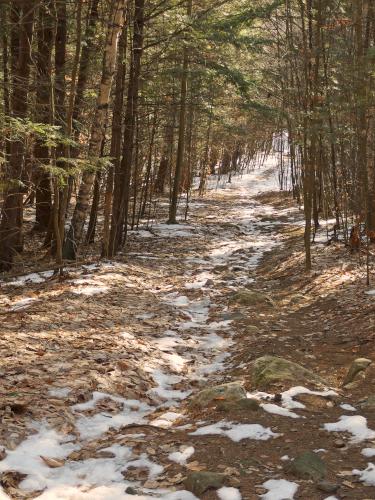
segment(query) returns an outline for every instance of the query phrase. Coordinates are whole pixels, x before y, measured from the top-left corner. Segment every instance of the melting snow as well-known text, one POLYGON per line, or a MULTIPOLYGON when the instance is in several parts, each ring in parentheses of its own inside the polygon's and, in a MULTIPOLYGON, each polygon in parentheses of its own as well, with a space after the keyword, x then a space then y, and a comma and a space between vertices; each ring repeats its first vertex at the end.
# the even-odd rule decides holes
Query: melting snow
POLYGON ((151 421, 151 425, 156 426, 154 427, 168 428, 172 426, 175 421, 180 419, 184 417, 181 413, 171 412, 166 412, 158 417, 158 418, 151 421))
POLYGON ((13 303, 11 309, 9 310, 13 311, 22 310, 27 308, 34 302, 38 300, 37 298, 33 298, 29 297, 30 298, 26 298, 18 300, 13 303))
POLYGON ((363 448, 361 452, 365 457, 370 458, 375 456, 375 448, 363 448))
POLYGON ((80 286, 72 291, 74 294, 90 296, 104 293, 108 291, 109 287, 104 285, 98 286, 100 285, 94 286, 96 285, 82 285, 84 286, 80 286))
POLYGON ((367 427, 367 419, 362 416, 357 415, 355 416, 341 416, 338 422, 334 423, 328 423, 324 424, 324 428, 328 431, 333 432, 347 432, 351 433, 354 437, 350 441, 354 443, 363 441, 369 439, 375 439, 375 432, 367 427))
POLYGON ((220 500, 241 500, 242 498, 240 491, 238 489, 231 487, 223 487, 216 491, 220 500))
POLYGON ((352 412, 356 412, 357 410, 356 408, 349 404, 342 403, 341 405, 340 403, 340 406, 343 410, 352 412))
POLYGON ((267 412, 273 414, 290 417, 293 418, 300 418, 300 416, 294 412, 291 411, 286 408, 280 407, 274 404, 268 403, 267 403, 259 405, 267 412))
POLYGON ((190 446, 191 447, 187 447, 181 451, 174 452, 169 454, 168 459, 181 465, 185 465, 186 464, 188 459, 193 455, 195 451, 194 447, 190 446))
MULTIPOLYGON (((304 404, 298 401, 295 401, 293 398, 299 395, 304 394, 315 395, 324 397, 334 396, 338 394, 333 390, 315 391, 301 386, 297 386, 291 388, 288 390, 281 393, 282 400, 281 401, 281 405, 285 408, 290 410, 295 409, 303 409, 307 407, 304 404)), ((252 393, 248 393, 246 397, 260 400, 273 400, 274 396, 275 395, 257 391, 252 393)))
POLYGON ((103 399, 108 398, 115 402, 119 403, 122 408, 119 413, 111 414, 104 412, 97 413, 92 416, 80 416, 76 421, 76 427, 82 439, 93 439, 98 437, 106 432, 111 428, 118 428, 135 423, 141 423, 145 422, 144 417, 151 412, 151 408, 147 404, 136 400, 127 400, 123 398, 117 397, 104 393, 94 392, 92 400, 85 403, 75 405, 71 408, 76 411, 82 411, 94 408, 99 401, 103 399))
POLYGON ((224 421, 220 421, 220 422, 202 427, 189 434, 197 436, 208 435, 221 435, 226 436, 236 443, 243 439, 266 440, 270 439, 272 437, 276 437, 279 435, 275 433, 269 428, 266 428, 259 424, 236 424, 224 421))
POLYGON ((371 486, 375 486, 375 465, 372 463, 368 463, 368 467, 366 469, 362 470, 356 470, 356 469, 352 471, 353 475, 355 475, 359 476, 360 481, 364 482, 366 485, 371 486))
POLYGON ((278 500, 293 499, 299 485, 296 483, 292 482, 282 479, 278 480, 269 480, 261 485, 269 491, 265 494, 260 496, 264 500, 278 500))
POLYGON ((49 395, 53 397, 62 398, 66 398, 71 391, 71 389, 69 388, 51 388, 49 391, 49 395))

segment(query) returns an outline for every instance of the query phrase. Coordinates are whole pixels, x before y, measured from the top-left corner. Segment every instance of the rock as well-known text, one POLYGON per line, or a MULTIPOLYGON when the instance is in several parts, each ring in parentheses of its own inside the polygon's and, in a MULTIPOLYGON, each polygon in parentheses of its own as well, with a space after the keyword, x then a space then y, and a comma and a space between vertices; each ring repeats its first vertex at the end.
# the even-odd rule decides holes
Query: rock
POLYGON ((184 485, 187 490, 191 492, 195 495, 199 497, 208 490, 212 489, 216 490, 221 488, 227 480, 225 474, 201 471, 199 472, 194 472, 188 475, 184 482, 184 485))
POLYGON ((134 488, 130 486, 128 486, 125 491, 125 493, 126 493, 130 495, 137 495, 139 494, 138 490, 137 490, 134 488))
POLYGON ((233 281, 237 279, 237 276, 231 272, 228 272, 224 274, 221 279, 224 281, 233 281))
POLYGON ((215 400, 229 402, 239 401, 246 398, 246 393, 240 382, 232 382, 230 383, 224 384, 208 388, 201 391, 194 395, 191 401, 191 406, 203 408, 206 407, 215 400))
POLYGON ((334 444, 335 448, 345 448, 346 446, 346 445, 345 441, 344 441, 340 439, 336 439, 333 444, 334 444))
POLYGON ((233 312, 227 312, 223 314, 222 313, 222 318, 224 321, 228 320, 235 321, 239 321, 243 320, 245 316, 241 312, 237 311, 233 312))
POLYGON ((325 463, 319 456, 319 455, 311 451, 307 451, 297 456, 290 465, 287 466, 287 471, 295 476, 300 479, 304 479, 308 480, 311 479, 315 481, 321 480, 325 477, 327 468, 325 463))
POLYGON ((265 389, 274 384, 281 384, 286 382, 290 382, 294 385, 312 385, 316 387, 326 386, 328 385, 323 379, 307 369, 296 363, 274 356, 267 355, 256 359, 256 360, 251 363, 252 373, 252 379, 254 387, 258 389, 265 389))
POLYGON ((297 304, 301 303, 305 301, 305 297, 303 295, 299 294, 295 294, 290 300, 291 304, 297 304))
POLYGON ((369 395, 366 400, 360 402, 359 405, 362 409, 366 409, 373 410, 375 409, 375 395, 369 395))
POLYGON ((340 485, 326 481, 322 481, 317 484, 317 488, 321 491, 325 492, 326 493, 336 493, 340 487, 340 485))
POLYGON ((235 293, 230 299, 230 303, 234 304, 236 303, 241 305, 248 306, 263 304, 265 305, 274 306, 274 303, 271 298, 267 295, 261 292, 246 289, 242 289, 235 293))
POLYGON ((359 373, 365 370, 372 362, 372 360, 365 358, 358 358, 353 361, 353 362, 349 369, 347 374, 343 382, 343 386, 347 386, 348 384, 352 383, 359 373))
POLYGON ((250 335, 259 333, 259 328, 257 326, 253 325, 247 325, 245 328, 245 333, 250 335))
POLYGON ((249 398, 250 399, 242 399, 238 401, 219 401, 216 408, 220 411, 235 411, 233 410, 242 411, 258 411, 260 407, 260 403, 257 400, 249 398))

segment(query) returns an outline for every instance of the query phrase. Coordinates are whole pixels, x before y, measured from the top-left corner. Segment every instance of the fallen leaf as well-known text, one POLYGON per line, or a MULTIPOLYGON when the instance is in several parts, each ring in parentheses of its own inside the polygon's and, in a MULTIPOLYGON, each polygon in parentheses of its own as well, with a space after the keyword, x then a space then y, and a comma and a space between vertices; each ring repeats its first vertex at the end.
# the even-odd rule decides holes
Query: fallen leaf
POLYGON ((62 460, 57 459, 53 458, 45 457, 41 455, 40 456, 40 457, 47 466, 51 468, 57 468, 63 466, 65 462, 62 460))

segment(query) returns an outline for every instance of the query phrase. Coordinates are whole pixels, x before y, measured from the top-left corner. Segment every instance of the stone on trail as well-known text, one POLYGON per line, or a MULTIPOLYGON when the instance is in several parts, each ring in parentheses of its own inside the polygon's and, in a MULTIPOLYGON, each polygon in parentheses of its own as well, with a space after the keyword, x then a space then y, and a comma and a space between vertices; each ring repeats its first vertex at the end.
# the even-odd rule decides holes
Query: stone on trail
POLYGON ((335 483, 332 483, 328 481, 322 481, 317 484, 317 488, 321 491, 325 492, 326 493, 336 493, 340 487, 340 485, 335 483))
POLYGON ((245 306, 259 305, 261 304, 270 306, 274 306, 274 303, 271 298, 267 295, 261 292, 253 290, 243 289, 237 292, 231 297, 230 302, 232 304, 237 304, 245 306))
POLYGON ((242 386, 240 382, 231 382, 229 383, 220 385, 208 388, 201 391, 194 395, 191 401, 191 406, 203 408, 208 406, 214 401, 236 402, 246 398, 246 392, 242 386))
POLYGON ((312 385, 315 387, 328 386, 328 383, 311 371, 298 364, 279 357, 267 355, 256 359, 256 360, 251 363, 252 374, 252 380, 253 384, 256 389, 266 389, 275 384, 291 383, 289 385, 295 386, 300 385, 312 385))
POLYGON ((325 462, 321 459, 319 455, 315 453, 310 451, 305 452, 300 454, 293 460, 293 462, 286 467, 287 472, 288 472, 300 479, 311 480, 317 481, 322 480, 326 476, 327 468, 325 462))
POLYGON ((249 398, 250 399, 243 399, 236 401, 219 401, 217 405, 217 410, 225 412, 234 411, 258 411, 260 408, 260 402, 257 400, 249 398))
POLYGON ((250 335, 259 333, 259 328, 257 326, 253 325, 247 325, 245 328, 245 333, 250 335))
POLYGON ((375 408, 375 395, 369 395, 365 400, 360 402, 359 405, 362 409, 374 410, 375 408))
POLYGON ((365 370, 372 362, 372 360, 365 358, 358 358, 353 361, 343 382, 343 386, 346 386, 354 381, 359 373, 365 370))
POLYGON ((184 485, 187 490, 191 492, 199 498, 204 493, 208 490, 212 489, 216 490, 221 488, 225 484, 227 480, 227 476, 224 474, 211 472, 201 471, 199 472, 194 472, 188 475, 184 482, 184 485))

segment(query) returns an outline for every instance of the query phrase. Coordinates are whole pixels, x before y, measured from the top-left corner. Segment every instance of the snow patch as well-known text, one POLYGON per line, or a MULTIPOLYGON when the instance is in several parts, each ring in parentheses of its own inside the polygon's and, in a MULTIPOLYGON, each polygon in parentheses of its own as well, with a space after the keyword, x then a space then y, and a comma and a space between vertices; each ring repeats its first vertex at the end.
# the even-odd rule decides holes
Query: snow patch
POLYGON ((287 499, 289 500, 293 499, 298 489, 299 484, 292 482, 282 479, 278 480, 269 480, 261 485, 269 491, 265 494, 260 496, 264 500, 283 500, 287 499))
POLYGON ((362 448, 361 454, 368 458, 374 457, 375 455, 375 448, 364 448, 363 450, 362 448))
POLYGON ((210 435, 220 435, 228 437, 234 442, 238 442, 243 439, 266 440, 279 435, 275 433, 269 428, 266 428, 259 424, 235 424, 230 422, 222 421, 217 423, 205 426, 198 429, 190 434, 195 436, 210 435))
POLYGON ((357 443, 369 439, 375 439, 375 432, 367 427, 367 420, 365 417, 358 415, 354 416, 341 416, 338 422, 334 423, 327 423, 323 425, 325 429, 330 432, 347 432, 351 433, 353 437, 351 440, 352 443, 357 443))
POLYGON ((194 447, 190 446, 191 447, 187 447, 181 451, 173 452, 168 455, 168 459, 181 465, 186 465, 188 459, 193 455, 195 451, 194 447))
POLYGON ((368 467, 367 468, 363 470, 359 470, 355 469, 351 472, 355 475, 359 476, 359 480, 363 482, 364 482, 365 485, 371 486, 375 486, 375 465, 372 463, 368 463, 368 467))
POLYGON ((217 489, 217 494, 220 500, 241 500, 242 498, 240 491, 238 489, 231 487, 223 487, 218 490, 217 489))
POLYGON ((273 414, 294 418, 300 418, 300 416, 294 412, 291 411, 286 408, 280 407, 274 404, 268 403, 267 403, 259 405, 267 412, 273 414))

